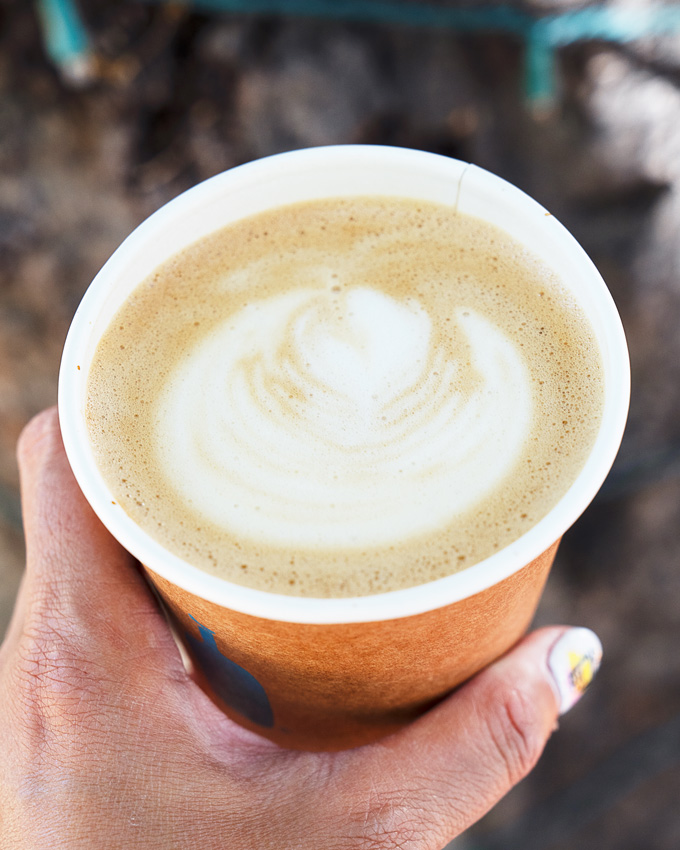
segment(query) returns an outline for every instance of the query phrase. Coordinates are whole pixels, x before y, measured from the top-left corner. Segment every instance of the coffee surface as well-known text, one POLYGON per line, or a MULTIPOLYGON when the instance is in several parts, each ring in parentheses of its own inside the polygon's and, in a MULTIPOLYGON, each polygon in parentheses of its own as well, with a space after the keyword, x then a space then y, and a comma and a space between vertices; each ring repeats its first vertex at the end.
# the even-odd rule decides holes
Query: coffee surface
POLYGON ((356 198, 306 202, 261 214, 208 236, 165 263, 133 293, 102 336, 88 380, 87 421, 96 459, 119 505, 149 534, 190 563, 228 580, 277 593, 326 597, 364 595, 408 587, 448 575, 484 559, 528 531, 557 503, 581 470, 599 428, 604 394, 600 354, 587 318, 555 274, 499 229, 444 206, 390 198, 356 198))

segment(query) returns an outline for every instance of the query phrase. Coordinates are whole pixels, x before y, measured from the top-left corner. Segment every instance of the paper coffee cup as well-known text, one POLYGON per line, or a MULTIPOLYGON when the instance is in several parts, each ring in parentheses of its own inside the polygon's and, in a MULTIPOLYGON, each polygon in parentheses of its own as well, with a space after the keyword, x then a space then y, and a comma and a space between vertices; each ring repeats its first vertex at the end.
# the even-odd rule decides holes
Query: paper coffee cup
POLYGON ((508 649, 522 636, 532 619, 560 539, 593 498, 610 469, 622 437, 629 401, 629 362, 623 330, 611 296, 592 262, 568 231, 540 205, 512 185, 475 166, 429 153, 377 146, 338 146, 285 153, 241 166, 210 179, 174 199, 139 226, 111 257, 88 289, 75 316, 64 349, 59 382, 59 412, 66 451, 76 477, 88 501, 109 531, 142 563, 171 616, 195 670, 196 678, 222 709, 237 722, 287 747, 317 750, 342 749, 375 740, 403 726, 508 649), (404 197, 447 204, 500 227, 554 269, 588 316, 603 356, 604 406, 600 430, 581 473, 555 507, 520 538, 487 559, 457 574, 411 588, 356 598, 319 599, 278 595, 223 581, 200 570, 162 548, 123 512, 97 469, 89 442, 84 410, 88 374, 97 343, 121 304, 150 273, 175 253, 231 222, 286 204, 313 199, 360 195, 404 197))

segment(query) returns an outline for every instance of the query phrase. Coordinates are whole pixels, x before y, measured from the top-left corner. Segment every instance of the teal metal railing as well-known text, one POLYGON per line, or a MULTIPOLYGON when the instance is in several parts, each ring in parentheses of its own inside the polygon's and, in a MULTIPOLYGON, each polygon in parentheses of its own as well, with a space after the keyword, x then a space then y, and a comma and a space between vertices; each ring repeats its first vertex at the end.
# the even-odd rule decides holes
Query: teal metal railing
MULTIPOLYGON (((271 0, 183 0, 185 6, 216 13, 263 14, 367 22, 450 29, 463 33, 478 32, 502 32, 518 38, 525 44, 525 91, 528 102, 533 105, 553 102, 557 91, 556 52, 560 47, 579 41, 596 40, 623 43, 649 36, 662 36, 680 32, 680 7, 667 5, 638 9, 615 8, 600 6, 540 16, 507 6, 465 9, 394 0, 271 0)), ((47 52, 57 65, 68 70, 85 62, 90 52, 87 33, 73 0, 38 0, 47 52)))
POLYGON ((89 64, 90 50, 88 35, 76 6, 71 0, 39 0, 37 7, 42 27, 46 51, 53 62, 69 76, 78 76, 81 70, 89 64))

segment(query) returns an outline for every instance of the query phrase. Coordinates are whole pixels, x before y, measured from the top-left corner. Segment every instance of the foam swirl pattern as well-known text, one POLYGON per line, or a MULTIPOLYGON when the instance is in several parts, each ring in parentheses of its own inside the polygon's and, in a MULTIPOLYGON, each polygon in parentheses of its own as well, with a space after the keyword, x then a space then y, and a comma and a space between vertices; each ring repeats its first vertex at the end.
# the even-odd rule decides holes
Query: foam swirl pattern
POLYGON ((445 525, 473 507, 511 471, 531 430, 532 400, 530 376, 518 349, 498 327, 471 309, 457 309, 450 322, 467 355, 453 357, 451 348, 439 341, 429 316, 414 298, 399 300, 371 288, 357 287, 341 292, 311 288, 296 289, 253 303, 233 315, 195 346, 167 381, 154 414, 159 463, 170 486, 194 513, 238 535, 273 546, 319 547, 376 546, 408 539, 445 525))

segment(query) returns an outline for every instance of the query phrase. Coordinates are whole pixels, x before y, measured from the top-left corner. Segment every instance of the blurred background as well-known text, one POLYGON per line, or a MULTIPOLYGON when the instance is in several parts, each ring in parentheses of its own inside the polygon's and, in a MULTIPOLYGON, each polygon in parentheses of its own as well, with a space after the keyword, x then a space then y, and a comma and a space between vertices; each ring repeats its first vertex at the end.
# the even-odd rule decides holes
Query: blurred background
POLYGON ((632 409, 620 456, 601 494, 563 542, 536 621, 588 625, 602 637, 606 657, 596 683, 578 707, 563 719, 536 770, 485 818, 450 846, 459 850, 675 850, 680 847, 680 67, 680 7, 646 0, 493 2, 338 0, 147 2, 2 0, 0 4, 0 635, 6 626, 24 565, 14 444, 25 421, 55 400, 60 353, 71 316, 93 275, 127 234, 153 210, 196 182, 252 158, 299 147, 348 142, 402 145, 466 159, 503 176, 539 200, 570 229, 595 261, 617 301, 630 343, 633 378, 632 409))

